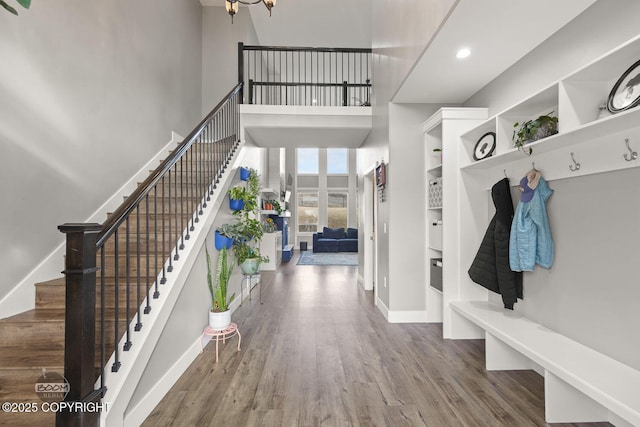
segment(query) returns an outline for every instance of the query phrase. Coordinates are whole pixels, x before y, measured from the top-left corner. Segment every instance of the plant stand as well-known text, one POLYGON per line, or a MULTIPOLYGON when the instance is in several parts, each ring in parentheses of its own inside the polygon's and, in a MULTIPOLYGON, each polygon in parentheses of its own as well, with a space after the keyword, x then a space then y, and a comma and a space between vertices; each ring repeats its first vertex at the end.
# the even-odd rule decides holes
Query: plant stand
POLYGON ((259 300, 262 305, 262 286, 261 277, 260 273, 252 274, 243 274, 243 278, 241 284, 241 294, 240 305, 242 305, 243 299, 244 283, 247 282, 247 286, 249 294, 249 299, 251 302, 251 292, 252 288, 251 284, 254 277, 258 279, 256 285, 259 285, 260 289, 259 290, 259 300))
POLYGON ((205 327, 201 337, 201 353, 203 352, 204 348, 202 344, 202 340, 205 336, 209 336, 215 338, 216 344, 216 364, 218 361, 218 357, 219 341, 226 342, 226 340, 231 338, 236 335, 238 336, 238 342, 237 351, 240 352, 241 336, 237 327, 236 323, 231 323, 228 327, 223 330, 215 330, 209 326, 205 327))

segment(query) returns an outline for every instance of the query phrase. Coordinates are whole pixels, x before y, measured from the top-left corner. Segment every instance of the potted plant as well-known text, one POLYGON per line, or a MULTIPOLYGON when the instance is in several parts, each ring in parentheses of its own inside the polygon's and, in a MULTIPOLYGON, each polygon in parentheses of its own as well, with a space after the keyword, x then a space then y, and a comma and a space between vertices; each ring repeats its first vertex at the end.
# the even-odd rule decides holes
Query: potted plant
POLYGON ((215 238, 214 242, 215 246, 218 251, 222 250, 223 247, 230 250, 233 242, 233 238, 231 225, 227 224, 224 224, 215 230, 215 238))
POLYGON ((541 115, 537 119, 524 122, 521 125, 518 121, 514 125, 514 129, 512 137, 515 147, 529 155, 532 154, 532 149, 525 150, 524 145, 557 133, 558 119, 557 117, 551 115, 553 111, 545 115, 541 115))
POLYGON ((264 232, 267 233, 272 233, 276 231, 276 226, 272 218, 268 218, 264 221, 263 228, 264 232))
POLYGON ((272 210, 274 210, 279 214, 277 215, 281 215, 282 211, 282 209, 280 203, 276 200, 271 200, 272 208, 272 210))
POLYGON ((233 250, 238 264, 246 274, 256 274, 260 262, 267 262, 268 258, 262 256, 259 251, 258 247, 264 233, 262 222, 258 218, 258 197, 260 189, 259 174, 253 169, 249 169, 250 175, 247 183, 247 187, 242 194, 244 202, 244 207, 240 210, 233 212, 238 219, 229 229, 230 236, 233 240, 233 250))
POLYGON ((212 276, 211 263, 211 259, 205 243, 205 248, 208 272, 207 276, 208 286, 211 295, 212 303, 211 309, 209 313, 209 326, 215 330, 223 330, 228 327, 231 322, 231 313, 228 305, 234 300, 235 293, 227 297, 228 284, 234 267, 232 262, 227 263, 227 252, 226 247, 223 247, 219 254, 215 275, 215 282, 212 276))
POLYGON ((229 190, 229 196, 230 208, 234 211, 240 211, 245 208, 246 200, 248 198, 248 194, 247 189, 241 186, 235 186, 229 190))
POLYGON ((248 242, 243 243, 238 243, 233 246, 235 256, 236 256, 238 265, 239 265, 243 273, 249 275, 255 274, 258 272, 260 263, 269 261, 269 258, 261 255, 259 249, 248 242))

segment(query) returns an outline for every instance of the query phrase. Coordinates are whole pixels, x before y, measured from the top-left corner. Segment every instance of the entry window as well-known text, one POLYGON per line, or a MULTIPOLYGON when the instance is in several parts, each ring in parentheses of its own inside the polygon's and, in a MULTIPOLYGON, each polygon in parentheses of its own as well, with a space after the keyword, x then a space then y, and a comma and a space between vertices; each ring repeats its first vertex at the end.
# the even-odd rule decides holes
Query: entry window
POLYGON ((330 192, 328 195, 328 227, 333 228, 347 228, 348 218, 348 194, 345 192, 330 192))
POLYGON ((299 192, 297 195, 297 217, 298 231, 302 233, 309 232, 317 232, 318 226, 318 192, 299 192))
POLYGON ((318 175, 319 171, 319 148, 297 148, 297 173, 300 174, 314 175, 318 175))
POLYGON ((327 151, 327 175, 344 174, 348 174, 348 149, 336 148, 328 148, 327 151))

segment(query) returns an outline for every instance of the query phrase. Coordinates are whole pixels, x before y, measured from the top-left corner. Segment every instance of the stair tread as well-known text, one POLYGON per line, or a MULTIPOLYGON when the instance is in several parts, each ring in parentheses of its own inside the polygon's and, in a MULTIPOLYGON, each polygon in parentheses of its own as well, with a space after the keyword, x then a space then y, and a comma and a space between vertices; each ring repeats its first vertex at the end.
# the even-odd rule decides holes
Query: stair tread
POLYGON ((65 315, 65 308, 38 308, 14 315, 4 319, 1 319, 0 322, 6 323, 19 322, 55 322, 64 321, 65 315))
POLYGON ((0 364, 2 370, 14 370, 37 369, 43 368, 62 371, 64 367, 64 349, 58 349, 31 347, 22 347, 0 348, 0 364))

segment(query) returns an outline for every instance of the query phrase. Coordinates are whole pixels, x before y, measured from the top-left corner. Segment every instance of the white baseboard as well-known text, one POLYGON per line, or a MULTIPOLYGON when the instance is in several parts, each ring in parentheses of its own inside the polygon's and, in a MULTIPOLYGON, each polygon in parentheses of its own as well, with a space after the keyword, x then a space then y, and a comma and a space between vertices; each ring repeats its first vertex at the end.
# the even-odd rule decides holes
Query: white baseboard
MULTIPOLYGON (((9 292, 5 297, 0 300, 0 319, 14 315, 35 308, 35 284, 61 277, 64 269, 65 242, 64 240, 50 253, 9 292)), ((155 169, 167 155, 183 138, 173 131, 171 140, 150 160, 139 170, 84 222, 89 223, 103 223, 106 219, 107 212, 114 211, 122 202, 124 197, 129 195, 136 189, 138 184, 149 176, 149 172, 155 169)))
POLYGON ((386 320, 390 323, 427 323, 427 311, 393 311, 388 308, 379 297, 377 301, 377 306, 384 316, 386 320))
POLYGON ((205 344, 201 342, 203 337, 199 337, 162 377, 157 382, 147 393, 138 404, 126 413, 124 417, 124 426, 140 426, 160 402, 171 388, 178 380, 201 352, 202 348, 205 344))

